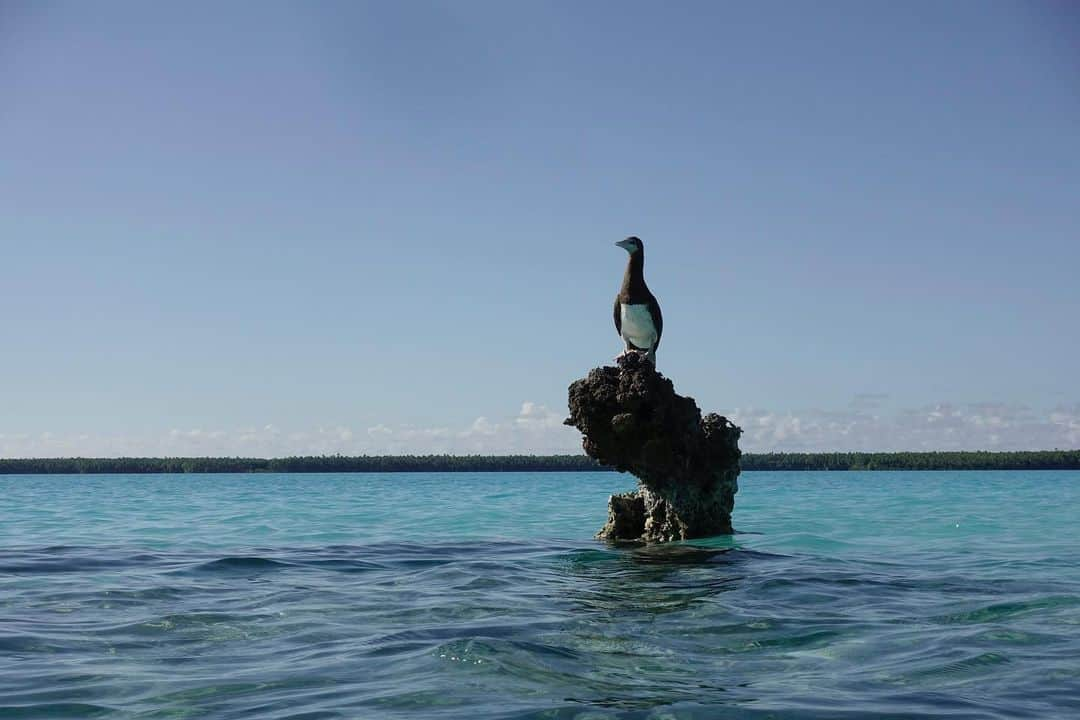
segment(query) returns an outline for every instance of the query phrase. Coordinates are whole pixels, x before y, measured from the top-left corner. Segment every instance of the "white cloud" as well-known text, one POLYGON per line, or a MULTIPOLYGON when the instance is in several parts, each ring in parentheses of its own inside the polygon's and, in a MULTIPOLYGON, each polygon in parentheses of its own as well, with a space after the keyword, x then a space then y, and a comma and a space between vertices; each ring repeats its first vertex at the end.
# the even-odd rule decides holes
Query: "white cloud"
POLYGON ((527 453, 548 454, 581 452, 580 437, 576 431, 563 425, 564 415, 550 410, 545 406, 526 401, 522 405, 517 416, 502 422, 493 422, 482 416, 477 418, 469 429, 457 436, 464 443, 464 452, 489 453, 527 453))
POLYGON ((239 456, 268 457, 295 455, 348 454, 427 454, 580 453, 580 437, 576 431, 562 424, 563 415, 534 402, 524 402, 517 414, 499 420, 482 416, 458 428, 379 424, 359 429, 343 426, 324 426, 309 430, 283 430, 273 425, 232 429, 176 428, 160 434, 103 435, 82 433, 65 436, 52 433, 32 434, 0 434, 0 457, 117 456, 239 456))
POLYGON ((1080 405, 1039 412, 1025 406, 985 403, 958 406, 946 403, 885 414, 853 407, 842 411, 807 410, 803 412, 776 414, 754 409, 737 409, 728 414, 732 421, 744 428, 742 448, 750 452, 781 451, 833 451, 1030 450, 1080 447, 1080 405))
MULTIPOLYGON (((359 429, 338 425, 287 431, 272 425, 232 429, 178 428, 162 433, 100 435, 84 433, 65 435, 51 432, 0 434, 0 457, 117 456, 242 456, 265 457, 315 454, 427 454, 580 453, 580 433, 562 424, 564 415, 534 402, 524 402, 516 414, 497 419, 482 415, 459 427, 378 424, 359 429)), ((866 396, 840 410, 773 411, 751 408, 740 408, 726 414, 745 431, 740 445, 746 451, 875 451, 972 449, 1005 450, 1080 448, 1080 403, 1042 411, 1022 406, 988 403, 965 405, 940 404, 888 412, 881 409, 880 396, 866 396)))

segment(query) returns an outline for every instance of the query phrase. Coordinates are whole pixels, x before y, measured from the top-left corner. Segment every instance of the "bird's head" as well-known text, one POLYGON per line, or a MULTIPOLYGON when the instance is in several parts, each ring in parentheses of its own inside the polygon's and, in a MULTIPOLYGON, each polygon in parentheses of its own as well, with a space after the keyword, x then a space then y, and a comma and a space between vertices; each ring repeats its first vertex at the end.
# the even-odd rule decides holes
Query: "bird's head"
POLYGON ((632 255, 643 250, 643 244, 641 240, 635 236, 631 236, 614 244, 624 249, 632 255))

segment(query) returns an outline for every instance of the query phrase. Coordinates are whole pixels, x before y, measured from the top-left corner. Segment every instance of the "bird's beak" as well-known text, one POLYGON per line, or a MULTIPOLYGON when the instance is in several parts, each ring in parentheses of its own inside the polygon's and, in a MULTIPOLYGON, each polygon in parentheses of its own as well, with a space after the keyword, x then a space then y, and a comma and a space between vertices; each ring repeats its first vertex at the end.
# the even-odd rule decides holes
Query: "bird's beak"
POLYGON ((625 250, 629 250, 628 241, 629 240, 622 240, 615 243, 614 244, 619 247, 625 250))

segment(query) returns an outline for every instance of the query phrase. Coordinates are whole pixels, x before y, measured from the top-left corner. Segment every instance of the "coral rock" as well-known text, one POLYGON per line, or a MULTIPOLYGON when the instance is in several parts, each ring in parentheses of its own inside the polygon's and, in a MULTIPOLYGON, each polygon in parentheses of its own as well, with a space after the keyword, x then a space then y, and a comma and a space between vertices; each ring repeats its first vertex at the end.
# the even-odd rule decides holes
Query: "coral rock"
POLYGON ((609 501, 609 519, 597 537, 609 540, 655 542, 690 539, 732 533, 731 517, 740 469, 738 439, 742 431, 721 415, 707 414, 703 419, 694 399, 676 394, 672 382, 656 371, 642 354, 630 353, 617 359, 618 367, 593 368, 586 378, 574 382, 569 389, 570 417, 564 422, 582 431, 584 452, 603 464, 637 476, 640 485, 636 491, 612 496, 609 501))

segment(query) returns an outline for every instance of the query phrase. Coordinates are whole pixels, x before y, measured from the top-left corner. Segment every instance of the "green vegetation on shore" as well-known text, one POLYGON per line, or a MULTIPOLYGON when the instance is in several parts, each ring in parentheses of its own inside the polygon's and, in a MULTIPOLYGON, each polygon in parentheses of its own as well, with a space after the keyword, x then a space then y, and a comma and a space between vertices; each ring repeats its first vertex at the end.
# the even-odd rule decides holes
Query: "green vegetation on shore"
POLYGON ((742 469, 747 470, 1044 470, 1080 469, 1080 450, 1051 450, 1047 451, 1011 451, 1001 452, 977 451, 850 453, 780 453, 746 454, 742 455, 742 469))
MULTIPOLYGON (((256 472, 385 472, 592 471, 607 470, 585 455, 548 455, 468 456, 446 455, 343 456, 331 455, 263 459, 218 457, 186 458, 56 458, 0 459, 0 474, 233 473, 256 472)), ((1019 452, 794 453, 743 454, 741 463, 743 471, 826 470, 1017 470, 1080 469, 1080 449, 1019 452)))

